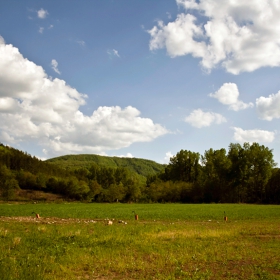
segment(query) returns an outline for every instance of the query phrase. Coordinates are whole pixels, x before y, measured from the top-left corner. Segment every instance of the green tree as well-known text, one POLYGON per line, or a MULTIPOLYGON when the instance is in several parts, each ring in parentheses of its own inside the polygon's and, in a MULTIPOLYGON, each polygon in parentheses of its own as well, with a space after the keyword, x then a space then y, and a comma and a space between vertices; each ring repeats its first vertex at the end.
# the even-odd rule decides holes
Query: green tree
POLYGON ((249 167, 249 177, 247 195, 250 202, 262 202, 265 198, 265 187, 268 181, 272 174, 272 171, 275 165, 275 163, 273 159, 273 155, 272 151, 263 145, 259 145, 258 143, 254 143, 251 145, 245 142, 244 147, 247 152, 249 167))
POLYGON ((89 183, 89 187, 90 191, 89 195, 92 200, 92 201, 96 201, 98 199, 98 195, 102 192, 102 188, 100 184, 98 184, 98 182, 94 180, 90 180, 89 183))
POLYGON ((203 168, 204 176, 205 198, 207 202, 226 202, 229 195, 230 190, 228 188, 228 176, 231 165, 231 163, 226 154, 226 149, 214 150, 212 148, 207 151, 205 151, 204 156, 201 157, 203 168))
POLYGON ((272 175, 269 180, 266 186, 266 201, 264 202, 270 203, 274 203, 279 204, 280 202, 280 169, 278 168, 274 168, 272 172, 272 175))
POLYGON ((125 201, 136 202, 139 200, 142 194, 141 186, 140 185, 139 181, 135 176, 131 176, 130 178, 126 180, 124 184, 125 196, 125 201))
POLYGON ((231 187, 232 193, 232 202, 247 202, 247 190, 249 178, 250 174, 249 173, 250 167, 248 155, 248 144, 244 144, 245 149, 239 144, 230 143, 229 147, 228 156, 231 162, 231 167, 229 177, 229 183, 231 187))
POLYGON ((110 185, 115 184, 114 171, 114 169, 112 168, 101 167, 98 173, 97 179, 98 183, 103 187, 101 188, 108 189, 110 185))
POLYGON ((16 190, 19 189, 18 182, 14 177, 14 175, 11 170, 10 170, 5 166, 7 165, 0 164, 0 192, 3 198, 7 200, 11 200, 14 199, 16 190))
POLYGON ((165 178, 166 180, 190 182, 195 182, 198 178, 200 171, 200 166, 199 161, 200 157, 199 153, 195 153, 190 151, 184 150, 179 151, 175 156, 170 158, 170 162, 166 168, 165 171, 165 178))
POLYGON ((15 198, 15 191, 19 188, 17 180, 13 178, 12 178, 5 180, 3 189, 2 194, 3 198, 7 200, 11 200, 15 198))

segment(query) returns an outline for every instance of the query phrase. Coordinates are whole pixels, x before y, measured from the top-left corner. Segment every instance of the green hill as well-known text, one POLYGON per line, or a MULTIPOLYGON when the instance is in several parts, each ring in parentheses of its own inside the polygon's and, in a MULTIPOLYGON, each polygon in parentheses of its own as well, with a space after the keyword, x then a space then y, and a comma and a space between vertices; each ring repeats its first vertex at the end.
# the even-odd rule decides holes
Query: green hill
POLYGON ((79 155, 67 155, 54 158, 46 160, 46 162, 58 165, 62 168, 69 169, 74 169, 83 167, 88 168, 95 162, 98 166, 110 167, 111 168, 123 167, 127 168, 133 172, 135 172, 140 175, 144 176, 156 174, 162 170, 166 167, 162 164, 157 163, 153 161, 144 159, 136 158, 126 158, 103 156, 91 154, 81 154, 79 155))
POLYGON ((146 184, 146 180, 148 175, 158 174, 165 166, 150 160, 131 158, 125 158, 91 155, 68 155, 42 161, 26 153, 0 143, 0 199, 9 200, 53 200, 68 199, 94 201, 102 202, 127 201, 136 201, 142 198, 142 193, 146 184))

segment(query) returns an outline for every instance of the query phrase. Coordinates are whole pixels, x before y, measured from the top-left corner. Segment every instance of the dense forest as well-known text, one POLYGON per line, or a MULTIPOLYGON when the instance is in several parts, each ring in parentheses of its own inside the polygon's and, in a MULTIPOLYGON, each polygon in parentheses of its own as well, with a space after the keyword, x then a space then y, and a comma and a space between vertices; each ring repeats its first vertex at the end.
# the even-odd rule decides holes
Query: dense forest
POLYGON ((274 162, 272 150, 257 143, 240 145, 231 143, 228 148, 228 152, 224 149, 216 150, 210 149, 202 155, 186 150, 182 150, 172 157, 168 165, 161 165, 149 160, 129 158, 105 157, 94 155, 81 155, 60 157, 46 161, 42 161, 28 154, 13 148, 0 144, 0 197, 5 200, 18 200, 18 190, 32 190, 62 195, 65 199, 79 200, 93 202, 150 202, 219 203, 280 203, 280 170, 274 162))
POLYGON ((145 184, 147 176, 156 174, 164 169, 163 165, 150 160, 143 159, 137 158, 131 158, 115 157, 103 156, 91 154, 81 154, 77 155, 67 155, 49 159, 45 162, 56 164, 65 169, 77 169, 84 168, 89 169, 94 162, 99 166, 107 167, 115 169, 117 168, 124 167, 134 173, 139 180, 141 184, 145 184))

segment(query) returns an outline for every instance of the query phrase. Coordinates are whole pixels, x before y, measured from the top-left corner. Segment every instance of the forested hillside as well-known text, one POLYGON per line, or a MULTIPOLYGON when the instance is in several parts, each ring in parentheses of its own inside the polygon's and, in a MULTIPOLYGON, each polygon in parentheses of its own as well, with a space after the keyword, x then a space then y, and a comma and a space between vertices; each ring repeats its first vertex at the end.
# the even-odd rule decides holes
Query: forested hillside
POLYGON ((20 199, 18 195, 19 190, 33 190, 61 195, 66 199, 72 199, 93 202, 155 202, 214 203, 280 203, 280 170, 274 162, 272 150, 258 143, 239 145, 241 144, 229 144, 228 152, 224 149, 215 150, 210 149, 202 155, 188 150, 182 150, 172 157, 168 165, 164 166, 148 160, 131 158, 104 157, 93 155, 71 155, 57 158, 46 161, 42 161, 28 154, 10 147, 0 144, 0 198, 7 200, 20 199))
POLYGON ((112 161, 107 157, 101 157, 93 155, 68 156, 51 161, 42 161, 28 154, 13 148, 0 144, 0 194, 3 199, 16 199, 17 190, 21 189, 38 190, 62 195, 68 199, 72 199, 94 201, 103 202, 101 201, 111 202, 119 200, 126 201, 136 201, 141 198, 142 191, 146 183, 146 177, 140 174, 156 174, 157 171, 163 168, 161 165, 151 161, 139 159, 128 159, 116 158, 112 161), (99 158, 98 164, 88 158, 99 158))
POLYGON ((113 157, 103 156, 91 154, 83 154, 79 155, 67 155, 46 160, 46 162, 56 164, 66 169, 72 168, 89 168, 94 162, 99 166, 114 168, 123 167, 128 168, 129 170, 145 177, 152 174, 156 174, 164 169, 164 165, 155 162, 150 160, 135 158, 113 157))

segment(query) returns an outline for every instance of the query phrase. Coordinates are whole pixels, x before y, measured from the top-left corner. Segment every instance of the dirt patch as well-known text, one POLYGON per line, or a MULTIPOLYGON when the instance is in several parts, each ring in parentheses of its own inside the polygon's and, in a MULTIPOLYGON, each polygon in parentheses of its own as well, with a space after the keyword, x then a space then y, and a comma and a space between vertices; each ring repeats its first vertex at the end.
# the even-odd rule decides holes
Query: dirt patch
POLYGON ((66 198, 62 196, 57 194, 49 193, 43 191, 33 190, 22 190, 22 189, 17 191, 17 199, 20 201, 35 201, 33 202, 40 201, 52 202, 57 201, 64 201, 65 199, 66 198))
POLYGON ((42 217, 38 218, 29 216, 21 217, 2 217, 4 216, 0 217, 0 221, 7 222, 11 221, 18 222, 36 223, 43 224, 67 224, 76 223, 74 224, 81 223, 94 223, 101 222, 105 223, 106 221, 102 219, 84 219, 66 218, 46 217, 42 217))

